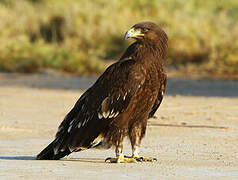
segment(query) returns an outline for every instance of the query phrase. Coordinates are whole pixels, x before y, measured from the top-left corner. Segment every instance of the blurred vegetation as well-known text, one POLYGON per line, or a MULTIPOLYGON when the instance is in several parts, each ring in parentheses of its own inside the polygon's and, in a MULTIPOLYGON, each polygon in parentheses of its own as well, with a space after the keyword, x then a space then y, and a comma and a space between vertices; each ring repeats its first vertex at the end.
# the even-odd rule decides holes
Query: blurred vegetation
POLYGON ((126 30, 137 22, 148 20, 153 21, 160 25, 168 34, 170 39, 169 46, 168 65, 187 73, 207 73, 219 75, 225 74, 230 75, 238 74, 238 0, 212 0, 208 1, 192 0, 113 0, 94 0, 90 1, 78 0, 0 0, 0 71, 9 72, 35 72, 46 68, 50 68, 78 74, 86 74, 99 73, 103 71, 106 63, 102 60, 116 60, 131 42, 125 41, 123 37, 126 30))

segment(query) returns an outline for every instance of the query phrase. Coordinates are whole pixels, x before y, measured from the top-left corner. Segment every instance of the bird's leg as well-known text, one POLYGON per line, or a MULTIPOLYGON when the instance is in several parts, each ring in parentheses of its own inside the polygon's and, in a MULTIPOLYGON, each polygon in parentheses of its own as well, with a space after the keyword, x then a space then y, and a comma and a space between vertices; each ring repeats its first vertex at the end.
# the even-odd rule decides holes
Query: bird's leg
POLYGON ((150 162, 157 161, 157 159, 155 158, 148 157, 144 157, 139 155, 139 146, 136 146, 132 147, 132 159, 133 157, 136 161, 141 162, 150 162))
POLYGON ((105 162, 109 162, 108 161, 111 163, 133 163, 137 162, 136 159, 132 158, 133 157, 128 157, 124 156, 122 150, 123 152, 123 146, 121 143, 120 145, 116 147, 115 154, 116 152, 116 156, 117 157, 113 158, 110 157, 105 160, 105 162))
POLYGON ((135 141, 137 142, 133 145, 132 146, 132 159, 133 157, 136 161, 141 162, 150 162, 157 161, 157 159, 155 158, 147 157, 139 156, 139 149, 140 139, 139 142, 135 141))
POLYGON ((156 161, 156 158, 152 158, 148 157, 139 156, 139 149, 141 142, 141 141, 145 134, 146 127, 146 123, 142 124, 137 124, 136 126, 136 123, 133 129, 132 127, 130 133, 129 131, 129 136, 131 144, 132 150, 132 156, 130 156, 136 160, 136 161, 141 162, 143 161, 150 162, 156 161))

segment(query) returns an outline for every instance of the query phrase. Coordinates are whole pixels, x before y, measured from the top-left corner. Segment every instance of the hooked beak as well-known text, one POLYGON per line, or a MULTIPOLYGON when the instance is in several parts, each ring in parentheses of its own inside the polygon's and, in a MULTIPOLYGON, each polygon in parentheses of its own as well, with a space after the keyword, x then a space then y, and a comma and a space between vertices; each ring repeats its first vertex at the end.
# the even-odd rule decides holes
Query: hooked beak
POLYGON ((124 39, 133 38, 135 38, 136 40, 136 38, 144 36, 143 32, 142 34, 140 30, 141 29, 136 29, 136 30, 133 28, 131 28, 131 29, 127 31, 124 37, 124 39))

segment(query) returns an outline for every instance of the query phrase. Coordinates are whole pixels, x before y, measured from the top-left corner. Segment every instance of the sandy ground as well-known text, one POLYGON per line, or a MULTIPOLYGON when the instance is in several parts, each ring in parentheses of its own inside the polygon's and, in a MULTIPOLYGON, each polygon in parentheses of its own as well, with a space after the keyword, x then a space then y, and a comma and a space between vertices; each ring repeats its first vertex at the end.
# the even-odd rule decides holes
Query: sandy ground
MULTIPOLYGON (((114 150, 89 150, 71 155, 59 161, 40 161, 34 160, 35 155, 45 147, 53 138, 59 124, 84 90, 94 82, 95 78, 83 78, 54 76, 46 74, 26 75, 10 74, 0 74, 0 179, 134 179, 217 179, 238 179, 238 82, 230 81, 192 80, 170 78, 166 95, 160 109, 156 112, 157 118, 149 120, 147 134, 142 144, 141 155, 155 157, 159 160, 153 163, 119 164, 104 163, 104 158, 114 156, 114 150)), ((125 154, 131 153, 129 142, 125 141, 125 154)))

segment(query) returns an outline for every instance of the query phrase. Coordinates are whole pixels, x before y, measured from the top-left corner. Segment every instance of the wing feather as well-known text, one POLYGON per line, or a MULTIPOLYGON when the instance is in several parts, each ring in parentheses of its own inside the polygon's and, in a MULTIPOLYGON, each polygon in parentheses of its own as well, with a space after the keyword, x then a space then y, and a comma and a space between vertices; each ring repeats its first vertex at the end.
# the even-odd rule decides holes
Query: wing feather
POLYGON ((157 99, 156 99, 154 104, 152 108, 150 113, 149 114, 148 118, 149 118, 153 117, 155 113, 159 107, 163 99, 163 95, 165 91, 166 88, 167 78, 166 74, 162 74, 161 82, 160 85, 157 97, 157 99))
POLYGON ((126 110, 132 98, 144 82, 145 78, 141 72, 137 69, 135 69, 135 61, 130 58, 123 61, 119 61, 108 68, 99 78, 92 87, 87 90, 80 98, 77 102, 72 110, 68 114, 63 121, 59 127, 56 135, 57 143, 55 153, 64 149, 68 148, 72 151, 79 150, 80 147, 89 147, 92 142, 99 136, 111 120, 118 117, 122 113, 126 110))
POLYGON ((111 86, 108 90, 106 95, 107 95, 102 101, 101 105, 98 110, 98 115, 99 119, 103 119, 114 118, 116 117, 125 111, 129 104, 132 98, 144 82, 144 77, 142 73, 135 71, 132 70, 134 62, 132 59, 121 62, 120 63, 118 69, 114 70, 114 71, 111 75, 111 81, 106 82, 111 84, 111 86), (119 80, 118 77, 122 77, 119 80), (119 72, 117 71, 120 70, 119 72), (123 73, 125 74, 120 74, 123 73))

